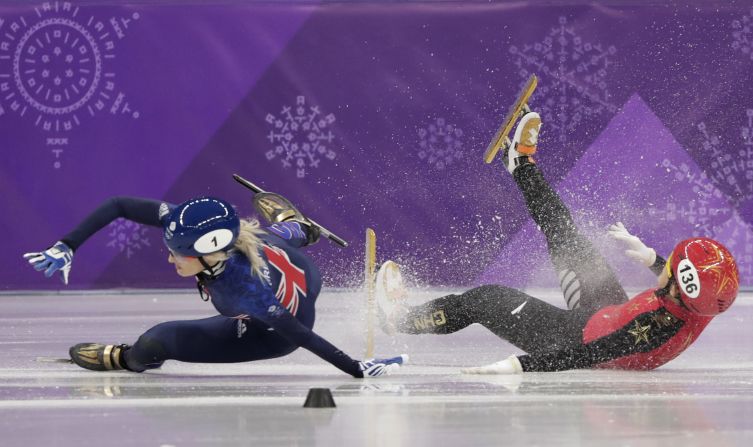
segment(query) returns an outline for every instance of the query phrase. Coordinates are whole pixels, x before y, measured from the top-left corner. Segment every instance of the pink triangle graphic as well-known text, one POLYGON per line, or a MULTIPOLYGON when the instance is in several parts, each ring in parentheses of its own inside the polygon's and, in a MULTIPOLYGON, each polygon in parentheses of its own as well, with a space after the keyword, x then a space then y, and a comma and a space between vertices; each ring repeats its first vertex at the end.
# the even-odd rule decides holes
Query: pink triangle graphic
MULTIPOLYGON (((636 94, 631 97, 565 178, 555 188, 569 208, 581 232, 597 246, 624 285, 629 288, 646 288, 655 285, 654 275, 645 268, 626 258, 621 247, 607 237, 606 230, 609 224, 619 221, 665 258, 678 241, 696 235, 714 237, 729 247, 738 260, 741 276, 741 285, 753 285, 753 230, 737 213, 720 191, 714 187, 700 168, 643 100, 636 94)), ((557 287, 557 278, 546 251, 546 240, 531 219, 520 230, 502 249, 495 259, 477 279, 478 284, 502 284, 515 287, 557 287)), ((542 147, 538 150, 559 150, 555 147, 542 147)), ((545 122, 541 132, 547 132, 545 122)), ((542 170, 546 176, 546 166, 541 166, 542 170)))

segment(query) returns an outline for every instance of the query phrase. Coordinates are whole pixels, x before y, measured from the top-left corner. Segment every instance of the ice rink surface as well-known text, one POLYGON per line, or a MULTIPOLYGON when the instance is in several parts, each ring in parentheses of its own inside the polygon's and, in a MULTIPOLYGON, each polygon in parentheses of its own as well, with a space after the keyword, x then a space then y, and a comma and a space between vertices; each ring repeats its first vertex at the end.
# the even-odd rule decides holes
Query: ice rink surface
MULTIPOLYGON (((377 355, 411 354, 411 363, 394 376, 368 380, 352 379, 303 349, 283 359, 253 363, 209 365, 167 362, 162 369, 139 374, 125 372, 97 373, 66 364, 38 362, 37 357, 66 357, 68 347, 79 342, 131 343, 153 324, 168 320, 200 318, 216 314, 210 304, 202 302, 194 291, 134 293, 0 294, 0 446, 8 446, 300 446, 545 446, 562 445, 675 446, 751 446, 753 437, 753 293, 743 293, 732 308, 712 322, 698 341, 677 359, 653 372, 579 371, 501 376, 467 376, 459 374, 459 367, 489 363, 520 351, 476 325, 453 335, 388 337, 377 331, 377 355), (302 409, 308 388, 330 387, 338 407, 333 409, 302 409)), ((318 300, 316 331, 352 356, 361 358, 365 350, 364 295, 353 291, 325 290, 318 300)), ((528 291, 557 305, 560 299, 556 291, 528 291)), ((418 300, 449 292, 421 291, 418 300)))

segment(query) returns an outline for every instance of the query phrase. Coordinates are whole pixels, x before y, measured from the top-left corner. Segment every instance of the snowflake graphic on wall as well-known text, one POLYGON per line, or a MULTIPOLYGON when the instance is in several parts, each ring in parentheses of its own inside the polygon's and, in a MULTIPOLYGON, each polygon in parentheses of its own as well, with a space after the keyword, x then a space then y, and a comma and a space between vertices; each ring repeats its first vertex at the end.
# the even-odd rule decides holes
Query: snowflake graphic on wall
POLYGON ((125 252, 127 258, 131 257, 135 251, 151 245, 147 236, 147 227, 143 226, 131 221, 120 218, 110 224, 108 235, 110 240, 107 244, 108 247, 112 247, 116 249, 121 253, 125 252))
POLYGON ((704 122, 699 124, 698 128, 703 135, 703 152, 713 159, 711 167, 710 180, 718 188, 732 192, 730 199, 735 207, 744 201, 753 199, 753 109, 747 109, 746 113, 747 123, 741 128, 742 143, 737 154, 726 153, 722 151, 720 138, 716 135, 711 134, 704 122))
POLYGON ((533 96, 544 98, 544 102, 536 105, 536 109, 560 143, 566 143, 569 134, 575 130, 585 117, 601 114, 606 111, 615 112, 618 108, 609 102, 610 97, 605 80, 608 70, 613 64, 616 47, 586 42, 568 25, 566 17, 560 17, 558 25, 552 29, 542 42, 509 47, 509 51, 522 79, 521 88, 531 74, 537 74, 542 80, 533 96))
POLYGON ((438 118, 425 128, 418 129, 419 143, 419 150, 418 155, 420 159, 425 160, 431 165, 439 169, 443 169, 454 161, 462 158, 463 154, 462 150, 463 144, 462 140, 463 134, 462 130, 451 124, 448 124, 444 118, 438 118))
POLYGON ((695 199, 684 203, 666 202, 662 207, 650 208, 648 215, 661 218, 668 222, 683 221, 693 225, 693 236, 708 236, 712 233, 714 228, 726 222, 732 214, 727 201, 723 194, 713 183, 705 172, 694 172, 687 164, 682 163, 678 166, 668 159, 664 159, 660 165, 674 175, 675 179, 686 184, 694 192, 695 199))
POLYGON ((329 129, 335 121, 334 114, 323 115, 318 106, 308 106, 304 96, 297 96, 296 106, 283 106, 278 117, 270 113, 266 115, 266 121, 272 128, 266 138, 276 146, 265 153, 268 160, 280 159, 284 168, 295 168, 297 178, 303 178, 307 173, 307 169, 318 168, 322 157, 332 161, 337 154, 331 148, 335 135, 329 129))
POLYGON ((746 111, 747 123, 741 128, 742 143, 737 154, 730 154, 722 151, 722 142, 718 135, 713 134, 705 123, 699 123, 698 128, 703 137, 702 146, 703 152, 713 160, 709 172, 693 173, 685 163, 677 166, 667 159, 663 160, 662 166, 674 173, 676 179, 682 181, 691 188, 696 195, 696 199, 687 204, 679 205, 672 203, 666 203, 662 209, 654 208, 649 210, 649 215, 671 221, 683 220, 694 224, 693 236, 711 237, 720 240, 734 253, 742 278, 753 278, 753 227, 739 214, 731 211, 747 201, 753 200, 753 108, 746 111), (722 190, 731 191, 731 195, 722 193, 722 190))
POLYGON ((733 39, 732 48, 736 50, 739 50, 744 54, 753 59, 753 43, 751 37, 752 31, 751 27, 753 24, 753 8, 751 8, 750 15, 745 15, 739 20, 734 20, 732 24, 733 31, 732 34, 733 39))

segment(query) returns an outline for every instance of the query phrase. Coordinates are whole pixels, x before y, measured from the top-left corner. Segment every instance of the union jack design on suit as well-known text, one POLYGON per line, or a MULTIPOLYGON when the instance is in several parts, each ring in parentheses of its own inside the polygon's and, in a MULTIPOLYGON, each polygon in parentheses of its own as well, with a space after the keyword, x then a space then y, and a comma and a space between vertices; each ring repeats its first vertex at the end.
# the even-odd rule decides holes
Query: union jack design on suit
POLYGON ((282 306, 288 310, 292 315, 296 315, 299 305, 299 299, 306 296, 307 290, 305 274, 304 270, 292 263, 285 251, 276 247, 264 246, 264 252, 269 262, 281 275, 276 295, 282 306))

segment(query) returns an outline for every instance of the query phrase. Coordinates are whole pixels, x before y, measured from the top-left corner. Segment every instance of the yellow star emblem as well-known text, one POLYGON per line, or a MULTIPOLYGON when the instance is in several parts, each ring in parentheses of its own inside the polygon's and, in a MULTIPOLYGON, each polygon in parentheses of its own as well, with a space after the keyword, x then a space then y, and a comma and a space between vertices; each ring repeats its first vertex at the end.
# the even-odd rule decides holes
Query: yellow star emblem
POLYGON ((648 343, 649 339, 649 331, 651 328, 650 324, 645 326, 641 326, 636 320, 632 329, 628 330, 628 334, 629 333, 635 337, 635 343, 636 345, 643 341, 648 343))

